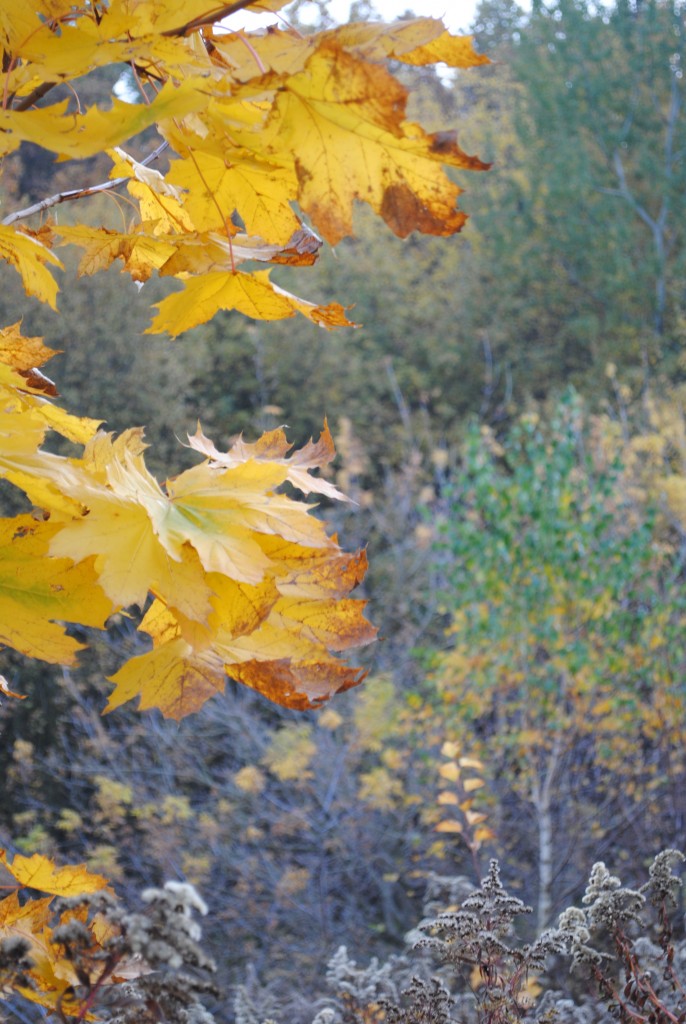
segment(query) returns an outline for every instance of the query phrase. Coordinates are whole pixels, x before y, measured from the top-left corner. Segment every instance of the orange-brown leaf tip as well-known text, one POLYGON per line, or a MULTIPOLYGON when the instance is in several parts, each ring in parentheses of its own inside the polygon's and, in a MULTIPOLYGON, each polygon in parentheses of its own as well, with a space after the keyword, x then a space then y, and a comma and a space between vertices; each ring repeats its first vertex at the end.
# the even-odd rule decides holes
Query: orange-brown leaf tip
POLYGON ((59 393, 53 381, 36 368, 34 367, 26 370, 18 370, 19 374, 25 379, 33 392, 42 393, 50 397, 59 397, 59 393))
POLYGON ((278 251, 271 259, 272 263, 300 266, 306 266, 314 264, 318 258, 323 241, 315 232, 303 225, 291 237, 284 248, 278 251))
POLYGON ((25 699, 26 695, 22 695, 15 692, 11 690, 8 683, 6 679, 3 675, 0 675, 0 692, 10 697, 16 698, 21 700, 25 699))
POLYGON ((275 703, 294 710, 306 710, 316 708, 336 694, 343 692, 360 684, 368 676, 365 670, 327 661, 323 663, 311 663, 306 666, 295 666, 287 659, 269 662, 254 661, 231 667, 229 673, 232 678, 254 689, 275 703))

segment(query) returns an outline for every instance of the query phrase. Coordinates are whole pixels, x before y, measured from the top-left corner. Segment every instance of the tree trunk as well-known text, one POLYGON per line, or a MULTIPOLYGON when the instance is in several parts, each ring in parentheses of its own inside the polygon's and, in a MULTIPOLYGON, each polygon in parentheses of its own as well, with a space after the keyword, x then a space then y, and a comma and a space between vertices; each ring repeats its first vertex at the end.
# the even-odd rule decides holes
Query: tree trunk
POLYGON ((553 904, 554 846, 553 835, 552 800, 553 785, 559 767, 562 748, 562 737, 557 734, 552 747, 548 753, 542 777, 536 779, 532 792, 532 800, 536 812, 538 833, 538 895, 537 922, 539 933, 549 926, 553 904))

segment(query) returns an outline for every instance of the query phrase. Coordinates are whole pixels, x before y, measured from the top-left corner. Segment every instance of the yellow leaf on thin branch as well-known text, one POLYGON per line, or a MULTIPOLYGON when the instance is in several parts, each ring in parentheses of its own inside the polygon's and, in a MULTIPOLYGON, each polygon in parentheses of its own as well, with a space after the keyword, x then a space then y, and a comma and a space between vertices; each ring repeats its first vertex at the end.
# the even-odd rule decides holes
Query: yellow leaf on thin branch
POLYGON ((461 834, 463 831, 463 826, 455 820, 450 819, 439 822, 435 827, 433 831, 452 834, 461 834))
POLYGON ((84 865, 74 865, 57 868, 49 858, 39 854, 28 857, 17 853, 9 863, 5 850, 0 850, 0 863, 21 886, 58 896, 80 895, 100 891, 108 885, 107 878, 88 872, 84 865))

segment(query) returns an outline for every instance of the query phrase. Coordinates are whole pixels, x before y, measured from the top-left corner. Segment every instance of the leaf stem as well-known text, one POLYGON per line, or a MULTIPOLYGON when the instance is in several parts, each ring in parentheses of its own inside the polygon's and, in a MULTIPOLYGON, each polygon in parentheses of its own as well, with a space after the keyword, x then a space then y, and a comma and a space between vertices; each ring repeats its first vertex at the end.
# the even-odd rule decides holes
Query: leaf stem
POLYGON ((258 53, 241 30, 235 34, 246 47, 255 61, 261 74, 266 74, 267 69, 266 68, 258 53))

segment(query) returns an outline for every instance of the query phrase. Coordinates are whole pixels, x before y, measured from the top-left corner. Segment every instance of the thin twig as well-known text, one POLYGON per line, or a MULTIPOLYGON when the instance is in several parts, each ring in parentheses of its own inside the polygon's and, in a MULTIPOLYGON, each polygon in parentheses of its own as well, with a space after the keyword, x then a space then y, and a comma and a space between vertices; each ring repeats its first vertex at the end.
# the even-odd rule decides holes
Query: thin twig
POLYGON ((134 79, 144 103, 147 107, 151 105, 151 101, 148 97, 144 89, 143 84, 138 73, 135 63, 131 61, 130 65, 134 79))
MULTIPOLYGON (((129 181, 130 177, 122 177, 91 186, 62 192, 42 200, 28 207, 10 214, 1 221, 2 225, 8 226, 18 221, 29 217, 62 203, 87 197, 92 195, 110 191, 129 181)), ((169 144, 166 140, 139 163, 143 166, 147 166, 156 160, 168 148, 169 144)))
POLYGON ((267 70, 259 55, 242 31, 239 31, 236 35, 246 47, 254 59, 261 73, 265 75, 267 70))

